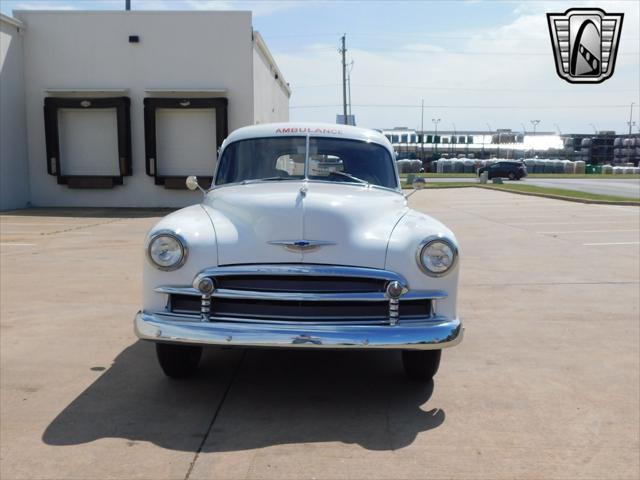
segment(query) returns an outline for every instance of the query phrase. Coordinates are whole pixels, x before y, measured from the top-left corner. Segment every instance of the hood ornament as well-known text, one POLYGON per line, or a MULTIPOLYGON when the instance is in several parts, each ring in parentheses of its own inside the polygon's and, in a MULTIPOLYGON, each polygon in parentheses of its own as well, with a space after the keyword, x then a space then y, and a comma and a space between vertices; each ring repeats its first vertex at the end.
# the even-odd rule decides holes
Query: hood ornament
POLYGON ((337 243, 335 242, 319 240, 309 240, 302 239, 298 240, 281 240, 271 241, 267 242, 268 244, 281 246, 287 250, 296 253, 304 253, 314 251, 318 249, 322 246, 330 245, 334 245, 337 243))

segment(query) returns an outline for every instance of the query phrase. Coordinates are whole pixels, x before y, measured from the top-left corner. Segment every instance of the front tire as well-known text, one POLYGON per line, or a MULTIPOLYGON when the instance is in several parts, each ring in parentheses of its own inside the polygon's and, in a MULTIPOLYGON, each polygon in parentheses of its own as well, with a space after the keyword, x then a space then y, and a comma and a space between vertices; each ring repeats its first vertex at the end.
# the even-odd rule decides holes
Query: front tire
POLYGON ((191 376, 196 370, 199 364, 202 352, 202 347, 194 346, 157 343, 156 348, 157 359, 165 375, 172 378, 185 378, 191 376))
POLYGON ((515 174, 512 172, 511 171, 508 175, 509 180, 513 181, 517 179, 515 174))
POLYGON ((402 353, 402 360, 405 373, 408 378, 415 381, 427 382, 431 380, 438 370, 441 357, 441 350, 404 350, 402 353))

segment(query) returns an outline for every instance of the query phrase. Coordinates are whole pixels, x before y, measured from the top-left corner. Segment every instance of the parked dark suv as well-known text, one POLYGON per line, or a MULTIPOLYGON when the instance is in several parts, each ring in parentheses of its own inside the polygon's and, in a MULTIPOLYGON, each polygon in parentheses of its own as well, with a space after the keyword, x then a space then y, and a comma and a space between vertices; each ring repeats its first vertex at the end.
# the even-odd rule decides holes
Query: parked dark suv
POLYGON ((484 171, 488 171, 488 177, 489 179, 501 177, 504 178, 508 178, 511 180, 519 180, 527 175, 526 167, 523 163, 516 161, 502 161, 483 167, 478 170, 478 175, 482 174, 484 171))

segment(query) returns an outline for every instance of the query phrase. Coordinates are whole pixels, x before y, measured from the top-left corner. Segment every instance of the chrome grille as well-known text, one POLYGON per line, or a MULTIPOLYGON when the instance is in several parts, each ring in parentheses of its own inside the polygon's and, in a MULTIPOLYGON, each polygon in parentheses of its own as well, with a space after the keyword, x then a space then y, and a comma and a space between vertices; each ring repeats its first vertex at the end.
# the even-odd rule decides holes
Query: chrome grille
MULTIPOLYGON (((202 296, 196 288, 167 286, 155 288, 157 292, 169 294, 167 309, 173 313, 187 316, 200 315, 202 302, 211 302, 201 317, 201 321, 247 322, 251 323, 334 324, 393 324, 396 320, 390 318, 391 310, 395 310, 395 304, 385 292, 390 282, 398 282, 404 286, 408 285, 402 276, 389 271, 356 267, 316 265, 279 265, 246 265, 211 268, 201 272, 193 282, 196 286, 202 278, 211 278, 215 283, 215 290, 210 295, 202 296)), ((434 300, 447 297, 445 292, 432 290, 407 290, 399 299, 399 321, 431 318, 434 314, 434 300)))
MULTIPOLYGON (((260 322, 325 323, 330 322, 360 324, 380 324, 389 323, 389 310, 388 301, 291 301, 248 299, 234 299, 218 298, 212 300, 210 310, 210 320, 223 319, 227 321, 251 321, 260 322)), ((429 317, 432 313, 431 300, 400 300, 400 320, 416 319, 429 317)), ((198 314, 200 310, 200 296, 178 295, 170 295, 169 307, 171 312, 185 314, 198 314)))

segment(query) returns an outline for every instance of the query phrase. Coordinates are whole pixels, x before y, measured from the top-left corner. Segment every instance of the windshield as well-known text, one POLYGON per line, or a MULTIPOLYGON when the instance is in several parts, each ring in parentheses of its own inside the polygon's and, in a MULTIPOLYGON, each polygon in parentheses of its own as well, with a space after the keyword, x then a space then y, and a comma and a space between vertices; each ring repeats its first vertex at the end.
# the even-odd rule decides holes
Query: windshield
MULTIPOLYGON (((256 180, 273 181, 305 179, 306 137, 269 137, 243 140, 230 144, 223 152, 217 174, 215 184, 219 185, 256 180)), ((309 164, 306 170, 309 180, 371 184, 389 188, 398 188, 392 157, 382 145, 355 140, 311 137, 309 141, 309 164)))

